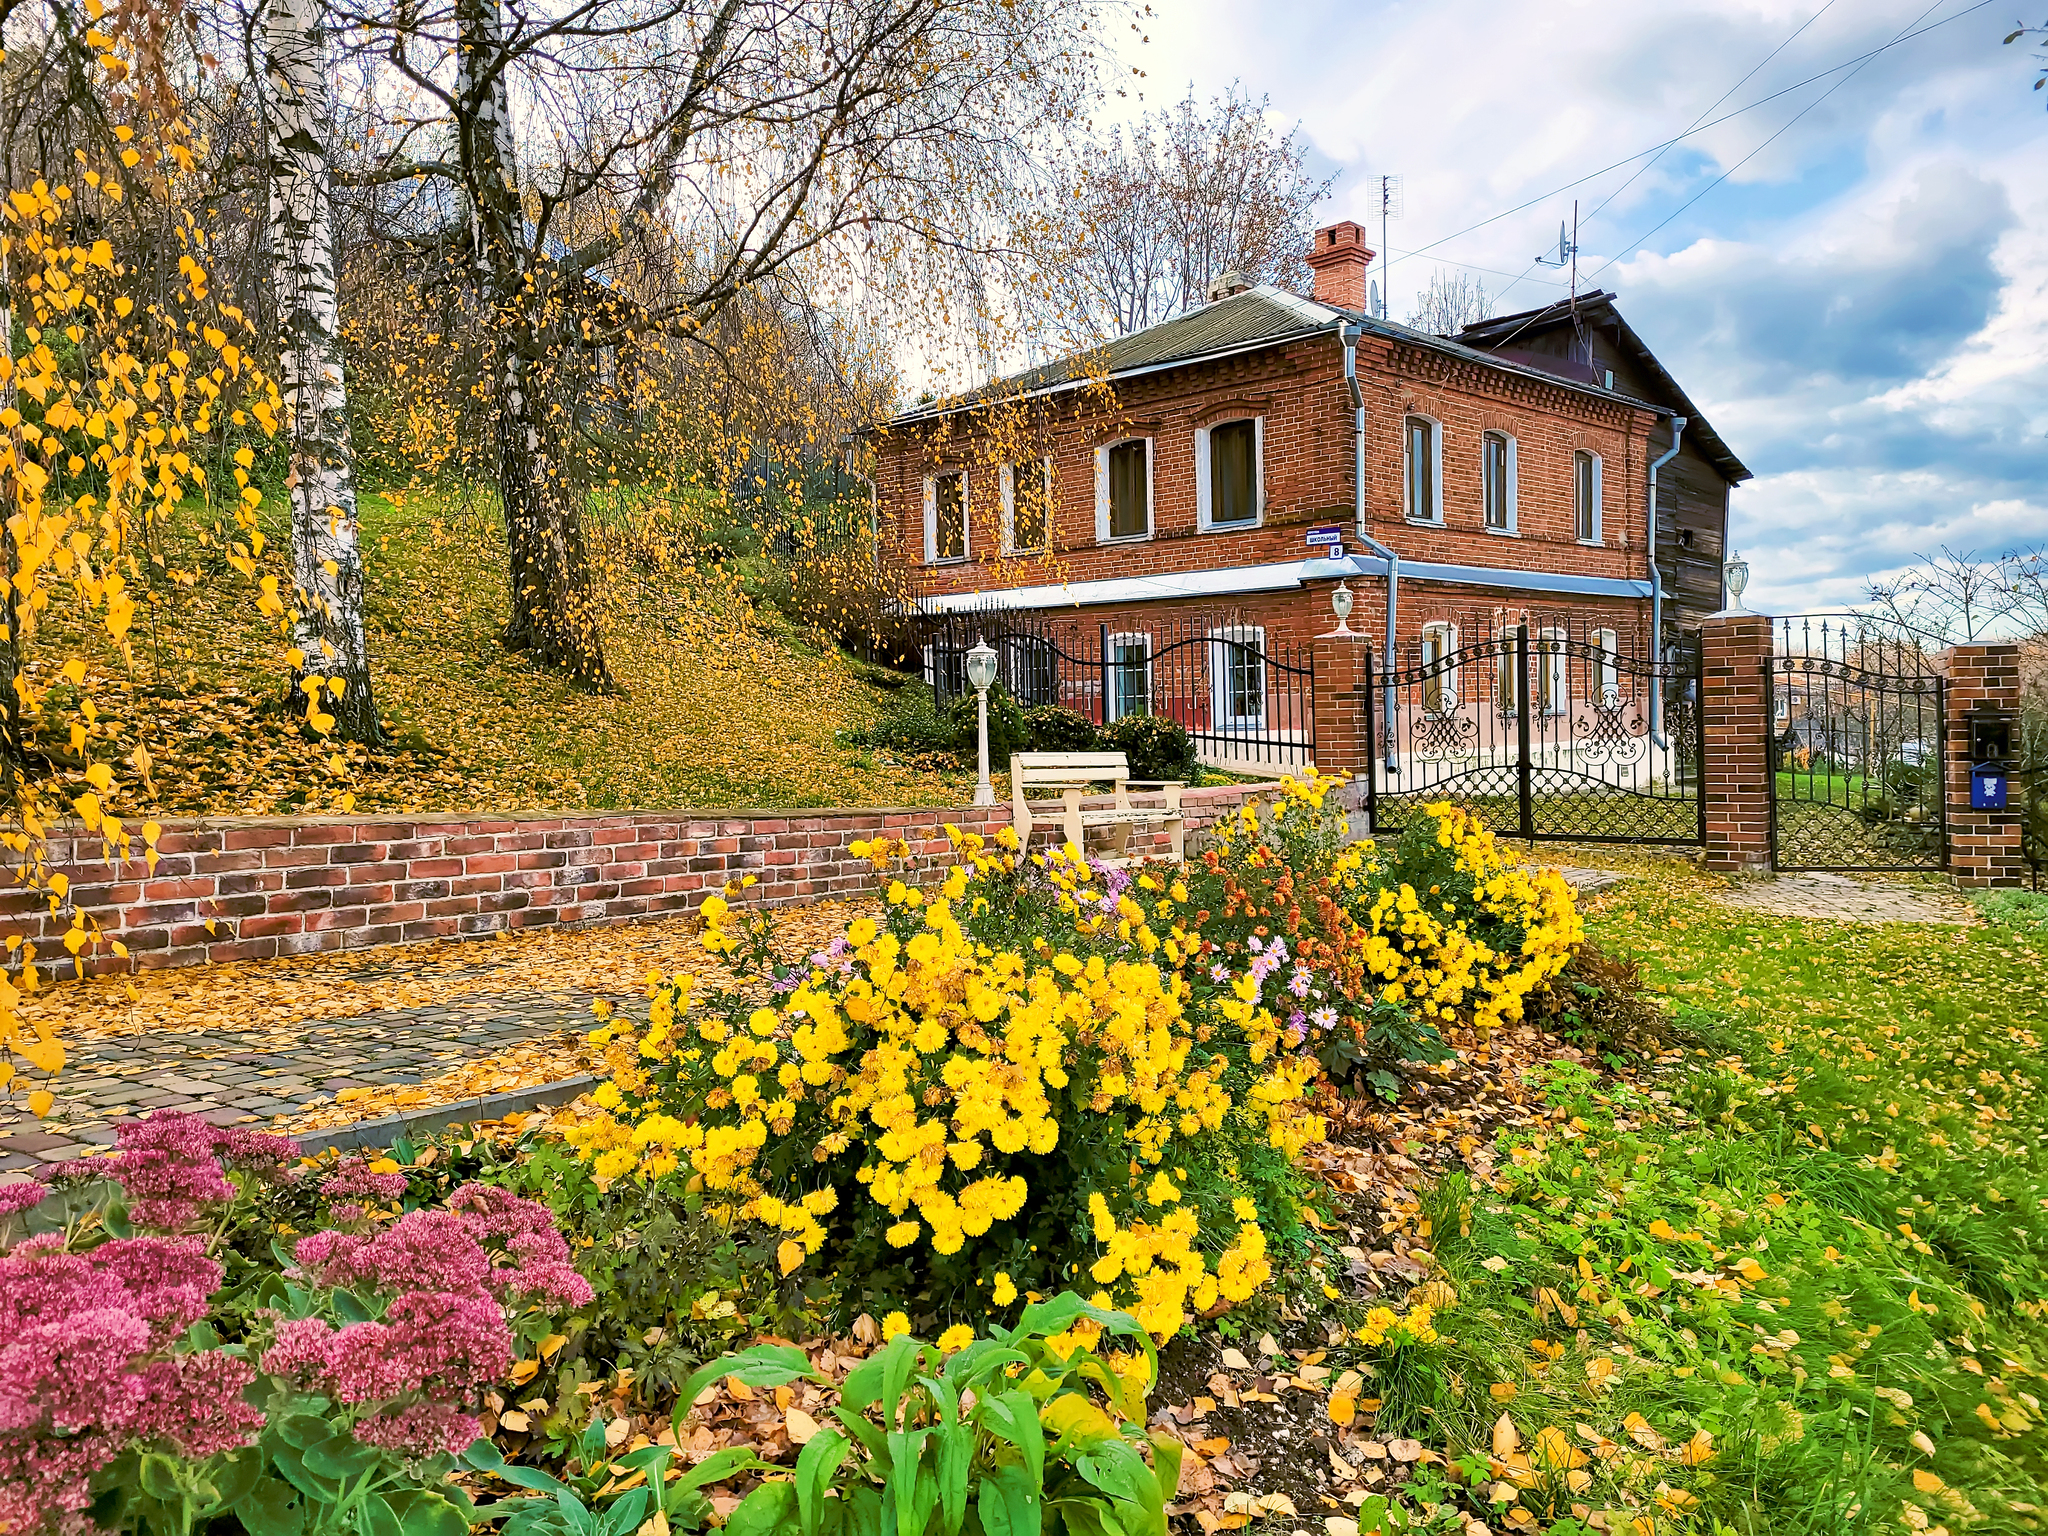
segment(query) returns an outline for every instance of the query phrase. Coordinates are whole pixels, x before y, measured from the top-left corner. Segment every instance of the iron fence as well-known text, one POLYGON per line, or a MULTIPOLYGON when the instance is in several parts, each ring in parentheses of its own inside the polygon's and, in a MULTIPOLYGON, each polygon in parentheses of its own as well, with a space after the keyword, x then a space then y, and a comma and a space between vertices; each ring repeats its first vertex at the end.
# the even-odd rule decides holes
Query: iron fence
POLYGON ((1373 708, 1380 746, 1372 772, 1368 809, 1375 832, 1400 831, 1421 807, 1435 800, 1453 800, 1480 814, 1499 832, 1540 840, 1695 843, 1704 841, 1704 807, 1700 781, 1702 754, 1698 650, 1680 647, 1658 657, 1635 653, 1610 629, 1591 629, 1578 639, 1565 627, 1519 625, 1454 650, 1424 651, 1418 663, 1376 673, 1373 708))
POLYGON ((1230 613, 1097 623, 1042 613, 987 611, 936 617, 930 621, 923 648, 925 674, 940 709, 968 691, 965 660, 968 651, 984 638, 998 654, 998 680, 1022 708, 1057 705, 1105 728, 1130 715, 1151 715, 1173 720, 1189 732, 1198 760, 1206 766, 1255 777, 1275 776, 1305 767, 1314 760, 1314 676, 1312 646, 1269 636, 1262 626, 1230 613))
POLYGON ((1773 866, 1786 870, 1937 870, 1947 865, 1944 769, 1944 680, 1920 641, 1895 629, 1795 616, 1777 621, 1772 654, 1764 664, 1769 704, 1770 828, 1773 866))

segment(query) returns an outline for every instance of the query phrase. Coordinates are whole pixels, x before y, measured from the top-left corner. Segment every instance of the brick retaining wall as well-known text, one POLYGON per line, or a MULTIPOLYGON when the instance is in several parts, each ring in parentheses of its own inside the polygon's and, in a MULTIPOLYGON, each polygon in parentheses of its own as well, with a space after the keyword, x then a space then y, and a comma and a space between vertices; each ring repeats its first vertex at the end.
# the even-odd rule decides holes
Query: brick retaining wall
MULTIPOLYGON (((885 833, 913 846, 912 868, 926 874, 948 859, 947 823, 988 834, 1011 821, 1008 805, 989 808, 754 810, 663 812, 457 814, 383 818, 222 818, 166 822, 153 874, 138 857, 110 869, 97 838, 63 830, 51 838, 51 864, 71 880, 66 903, 53 915, 45 898, 18 891, 0 896, 0 920, 35 943, 40 961, 59 957, 74 908, 82 908, 145 969, 492 935, 510 929, 623 922, 683 914, 730 879, 756 875, 749 902, 779 905, 856 892, 874 885, 874 866, 849 854, 848 844, 885 833)), ((1189 789, 1183 802, 1191 835, 1269 785, 1189 789)), ((127 969, 104 946, 88 969, 127 969)), ((1034 851, 1052 841, 1038 833, 1034 851)))

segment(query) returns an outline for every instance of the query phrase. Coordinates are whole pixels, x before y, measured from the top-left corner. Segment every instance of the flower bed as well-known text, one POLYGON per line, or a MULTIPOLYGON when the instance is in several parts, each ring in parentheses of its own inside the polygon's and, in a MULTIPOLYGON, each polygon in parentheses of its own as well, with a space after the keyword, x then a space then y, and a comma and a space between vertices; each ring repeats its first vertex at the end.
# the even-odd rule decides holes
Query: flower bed
MULTIPOLYGON (((757 988, 704 989, 683 973, 653 983, 645 1029, 620 1022, 598 1032, 613 1075, 596 1098, 604 1113, 570 1132, 601 1178, 677 1179, 702 1192, 719 1216, 772 1229, 782 1274, 830 1274, 836 1307, 977 1320, 1069 1283, 1093 1283, 1097 1305, 1126 1308, 1161 1338, 1189 1319, 1246 1302, 1272 1277, 1275 1244, 1297 1243, 1312 1191, 1295 1165, 1325 1128, 1312 1103, 1327 1068, 1358 1068, 1382 1092, 1398 1090, 1397 1066, 1446 1051, 1439 1027, 1464 1018, 1480 1029, 1519 1013, 1523 997, 1562 967, 1579 932, 1563 882, 1506 866, 1486 828, 1440 805, 1389 854, 1347 840, 1324 800, 1333 782, 1310 774, 1218 827, 1211 847, 1186 869, 1096 870, 1072 848, 1024 858, 1007 830, 990 842, 953 830, 960 861, 932 893, 894 882, 881 920, 862 919, 798 965, 775 960, 759 919, 707 902, 703 945, 757 988)), ((865 850, 882 867, 899 851, 880 843, 865 850)))

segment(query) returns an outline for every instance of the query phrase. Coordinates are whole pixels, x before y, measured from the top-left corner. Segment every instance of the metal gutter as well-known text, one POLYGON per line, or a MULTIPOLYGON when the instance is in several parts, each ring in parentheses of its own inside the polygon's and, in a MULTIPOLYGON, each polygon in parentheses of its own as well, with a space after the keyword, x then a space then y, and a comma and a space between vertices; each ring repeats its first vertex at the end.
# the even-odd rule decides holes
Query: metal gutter
MULTIPOLYGON (((1661 611, 1663 596, 1660 573, 1656 559, 1658 526, 1657 503, 1658 471, 1680 452, 1682 434, 1688 423, 1688 417, 1674 415, 1671 419, 1673 436, 1669 450, 1648 465, 1647 484, 1646 531, 1652 607, 1651 655, 1654 660, 1662 658, 1661 611)), ((1651 690, 1649 733, 1654 744, 1661 750, 1669 750, 1661 729, 1661 686, 1653 686, 1651 690)))
MULTIPOLYGON (((1396 667, 1400 556, 1396 550, 1373 537, 1367 530, 1365 478, 1366 464, 1365 440, 1366 412, 1356 372, 1356 335, 1349 320, 1339 318, 1337 328, 1344 351, 1344 376, 1354 411, 1354 524, 1358 538, 1384 560, 1386 573, 1385 644, 1381 669, 1390 676, 1396 667)), ((1384 707, 1385 770, 1390 777, 1398 774, 1394 692, 1390 685, 1382 688, 1384 707)))

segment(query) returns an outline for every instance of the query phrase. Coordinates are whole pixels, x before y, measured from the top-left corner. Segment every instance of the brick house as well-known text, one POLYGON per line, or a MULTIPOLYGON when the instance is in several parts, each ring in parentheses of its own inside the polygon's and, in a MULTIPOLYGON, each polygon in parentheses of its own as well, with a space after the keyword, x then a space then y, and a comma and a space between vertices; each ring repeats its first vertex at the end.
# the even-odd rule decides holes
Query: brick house
MULTIPOLYGON (((1722 496, 1689 496, 1682 517, 1687 544, 1718 569, 1728 486, 1747 475, 1643 348, 1611 371, 1560 344, 1555 316, 1476 335, 1482 345, 1424 334, 1365 314, 1365 273, 1373 253, 1349 221, 1315 233, 1313 297, 1225 279, 1208 304, 1099 348, 895 417, 874 433, 877 531, 883 557, 910 571, 926 614, 1004 629, 1020 614, 1077 636, 1099 636, 1101 673, 1051 683, 1056 670, 1005 664, 1015 692, 1068 704, 1103 721, 1139 709, 1176 713, 1192 728, 1253 713, 1268 730, 1291 725, 1277 680, 1248 673, 1333 627, 1331 592, 1342 579, 1356 600, 1350 625, 1372 635, 1383 668, 1392 600, 1392 649, 1403 666, 1511 632, 1515 625, 1637 655, 1650 650, 1653 621, 1668 641, 1719 603, 1683 560, 1653 566, 1651 538, 1674 543, 1682 520, 1659 481, 1658 533, 1649 518, 1653 463, 1673 445, 1673 417, 1685 417, 1722 496), (1215 636, 1218 647, 1187 696, 1168 708, 1153 670, 1162 630, 1215 636)), ((1610 334, 1632 337, 1602 294, 1598 311, 1610 334)), ((950 658, 926 653, 943 689, 950 658)))

